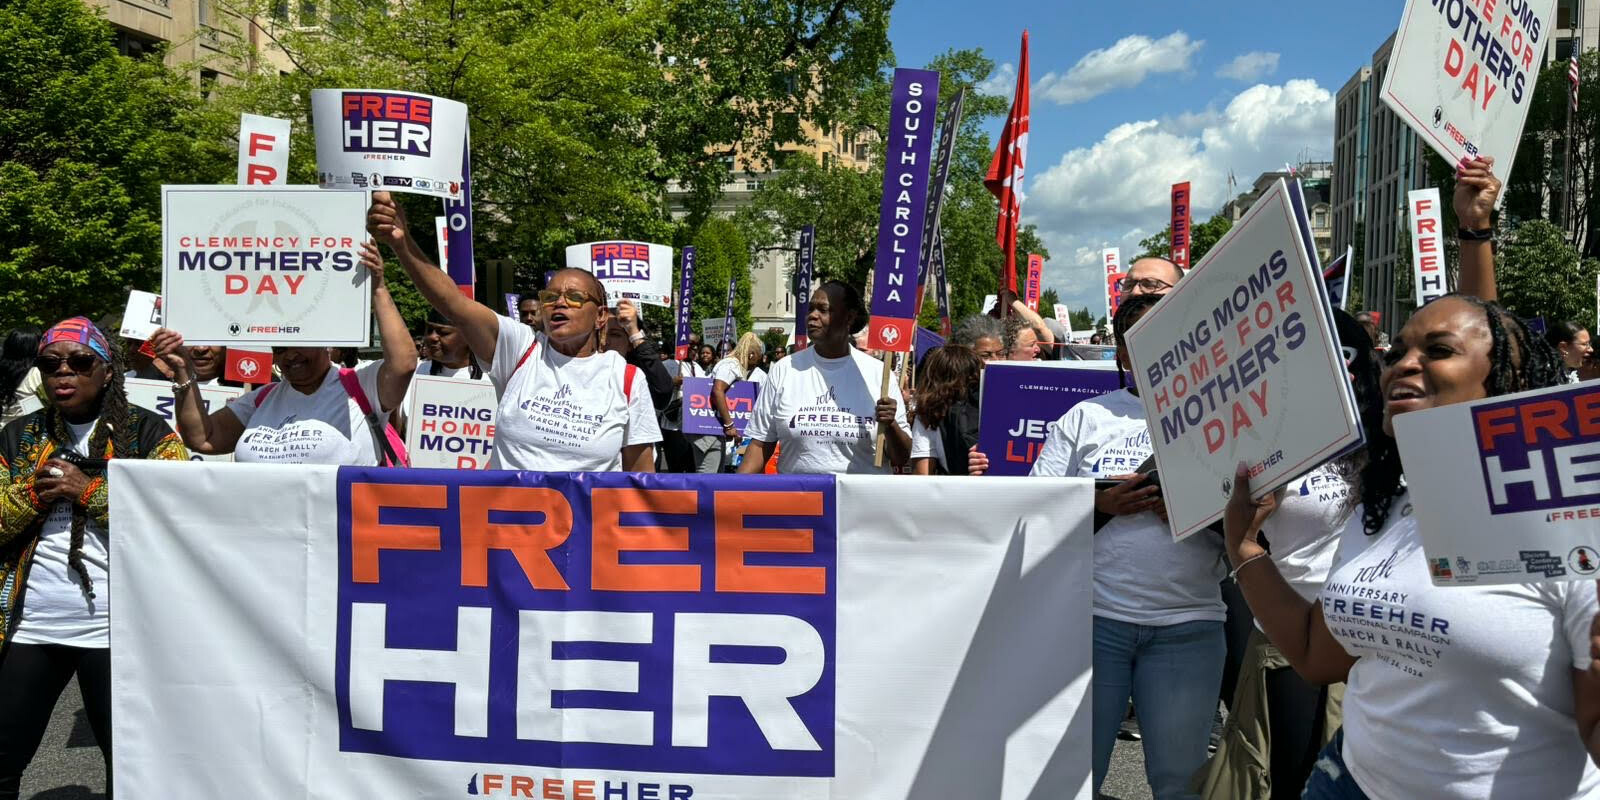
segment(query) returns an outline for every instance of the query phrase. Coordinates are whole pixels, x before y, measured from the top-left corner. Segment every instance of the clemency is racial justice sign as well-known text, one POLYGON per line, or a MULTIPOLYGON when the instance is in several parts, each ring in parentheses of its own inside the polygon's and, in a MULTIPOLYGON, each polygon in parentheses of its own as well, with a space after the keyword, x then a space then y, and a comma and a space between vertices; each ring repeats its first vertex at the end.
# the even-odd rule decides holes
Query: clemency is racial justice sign
POLYGON ((1128 331, 1127 339, 1139 396, 1145 408, 1174 538, 1183 539, 1221 517, 1232 488, 1235 466, 1242 460, 1248 465, 1254 496, 1262 496, 1362 441, 1351 386, 1319 283, 1323 278, 1309 259, 1287 186, 1280 178, 1186 278, 1128 331))
POLYGON ((326 188, 352 188, 419 193, 451 200, 462 193, 463 161, 467 127, 467 106, 456 101, 408 92, 360 89, 321 89, 312 91, 312 107, 320 185, 326 188))
POLYGON ((257 187, 163 186, 163 309, 165 326, 181 333, 193 345, 366 346, 370 335, 371 292, 367 272, 360 262, 359 246, 365 239, 366 192, 325 190, 310 186, 257 187))
POLYGON ((1395 415, 1393 425, 1402 456, 1430 466, 1406 475, 1433 582, 1439 585, 1499 584, 1595 579, 1600 570, 1600 384, 1591 381, 1395 415))
POLYGON ((1495 157, 1494 173, 1502 182, 1508 180, 1553 25, 1556 0, 1408 0, 1399 24, 1380 95, 1387 105, 1451 164, 1480 154, 1495 157))
POLYGON ((571 245, 564 250, 566 267, 592 272, 605 289, 610 303, 614 306, 618 300, 626 299, 634 302, 670 308, 672 304, 673 249, 667 245, 629 241, 604 241, 571 245))

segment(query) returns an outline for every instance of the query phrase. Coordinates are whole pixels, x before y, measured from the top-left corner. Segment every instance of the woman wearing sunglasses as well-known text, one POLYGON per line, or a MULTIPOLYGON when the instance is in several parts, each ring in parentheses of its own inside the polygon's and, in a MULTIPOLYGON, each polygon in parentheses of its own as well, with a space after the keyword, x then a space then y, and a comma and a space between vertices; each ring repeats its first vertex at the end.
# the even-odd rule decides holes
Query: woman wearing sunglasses
POLYGON ((405 214, 388 192, 374 192, 367 222, 371 235, 390 246, 423 297, 456 325, 477 361, 485 368, 499 396, 495 446, 489 468, 540 471, 654 471, 654 446, 662 438, 644 373, 601 345, 608 321, 606 292, 592 273, 576 269, 558 270, 538 296, 544 330, 537 332, 463 295, 450 278, 424 255, 409 232, 405 214))
POLYGON ((42 377, 46 406, 12 422, 0 432, 0 476, 6 481, 0 495, 0 800, 18 797, 21 775, 37 750, 59 694, 76 674, 90 726, 106 759, 108 793, 110 788, 109 552, 107 538, 107 461, 114 458, 187 460, 187 452, 169 426, 156 414, 129 404, 123 386, 123 366, 101 332, 85 317, 61 321, 43 335, 35 363, 42 377))

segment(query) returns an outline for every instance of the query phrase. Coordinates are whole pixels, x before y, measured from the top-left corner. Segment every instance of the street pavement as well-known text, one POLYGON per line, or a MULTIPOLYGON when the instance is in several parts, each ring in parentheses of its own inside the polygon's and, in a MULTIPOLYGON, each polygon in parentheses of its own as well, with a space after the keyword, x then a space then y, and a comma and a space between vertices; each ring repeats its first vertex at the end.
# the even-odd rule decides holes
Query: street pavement
MULTIPOLYGON (((101 755, 82 709, 81 697, 75 679, 67 688, 58 702, 51 722, 37 755, 24 776, 22 796, 25 800, 103 800, 105 785, 101 755)), ((1141 743, 1118 740, 1102 795, 1105 800, 1151 800, 1152 796, 1145 781, 1141 743)))

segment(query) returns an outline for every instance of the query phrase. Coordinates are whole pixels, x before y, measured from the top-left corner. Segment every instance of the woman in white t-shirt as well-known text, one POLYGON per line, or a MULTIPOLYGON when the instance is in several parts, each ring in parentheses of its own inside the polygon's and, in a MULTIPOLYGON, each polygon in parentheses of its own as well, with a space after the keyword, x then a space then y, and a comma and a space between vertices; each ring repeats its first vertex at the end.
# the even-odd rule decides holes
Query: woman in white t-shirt
MULTIPOLYGON (((1256 619, 1295 669, 1314 683, 1347 679, 1342 733, 1324 750, 1306 786, 1305 798, 1600 798, 1600 774, 1592 761, 1600 751, 1600 666, 1593 658, 1597 587, 1590 581, 1549 584, 1434 587, 1393 435, 1395 415, 1557 384, 1559 364, 1551 348, 1499 305, 1463 295, 1447 295, 1421 308, 1394 339, 1380 385, 1385 403, 1382 426, 1368 432, 1367 464, 1359 477, 1360 510, 1345 528, 1333 568, 1315 603, 1308 602, 1285 578, 1256 538, 1277 504, 1272 495, 1252 503, 1246 473, 1239 471, 1226 517, 1228 557, 1256 619)), ((1426 460, 1408 466, 1426 470, 1426 460)))
POLYGON ((158 357, 172 373, 178 431, 191 451, 207 455, 233 453, 236 462, 370 466, 381 464, 388 416, 402 401, 417 365, 416 346, 388 290, 376 247, 364 242, 362 259, 372 291, 372 305, 383 344, 384 358, 348 371, 333 363, 328 347, 273 347, 274 365, 283 378, 232 400, 225 407, 208 412, 198 391, 194 391, 197 371, 179 333, 162 328, 150 339, 158 357))
POLYGON ((569 471, 654 472, 654 448, 661 436, 645 375, 616 352, 602 351, 601 344, 608 320, 606 292, 594 275, 581 269, 557 270, 539 295, 543 331, 537 332, 464 296, 445 273, 431 263, 408 234, 405 215, 388 192, 374 192, 367 221, 372 236, 389 245, 425 300, 456 324, 477 362, 486 369, 499 397, 495 444, 489 468, 552 472, 569 471))
POLYGON ((490 380, 480 366, 474 362, 465 338, 451 322, 437 311, 431 311, 425 324, 427 331, 423 338, 424 346, 433 356, 420 362, 408 385, 402 401, 393 414, 396 429, 402 438, 406 435, 407 419, 413 402, 417 376, 439 377, 486 383, 490 380))
POLYGON ((919 373, 920 387, 917 392, 912 424, 911 462, 913 474, 923 475, 942 474, 966 474, 964 461, 967 448, 958 446, 953 449, 957 470, 951 470, 951 449, 946 446, 947 421, 963 404, 974 410, 978 407, 980 376, 984 364, 971 348, 958 345, 946 345, 929 350, 919 373))
POLYGON ((883 363, 852 347, 850 337, 867 326, 867 314, 859 290, 838 281, 827 281, 813 295, 806 324, 812 346, 774 364, 762 388, 746 432, 752 441, 738 472, 745 474, 761 474, 775 445, 781 444, 778 471, 785 474, 891 474, 891 465, 905 465, 910 451, 910 435, 897 382, 891 381, 888 395, 881 394, 883 363), (882 467, 875 465, 875 442, 880 423, 887 424, 886 458, 882 467))

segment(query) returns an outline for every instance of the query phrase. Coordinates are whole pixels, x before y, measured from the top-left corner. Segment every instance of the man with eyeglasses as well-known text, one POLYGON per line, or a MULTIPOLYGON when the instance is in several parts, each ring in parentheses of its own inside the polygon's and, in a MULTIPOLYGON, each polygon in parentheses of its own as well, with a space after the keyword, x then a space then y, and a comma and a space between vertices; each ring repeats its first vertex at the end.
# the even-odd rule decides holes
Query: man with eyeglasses
POLYGON ((1183 276, 1182 270, 1175 264, 1169 260, 1157 257, 1140 258, 1132 263, 1126 275, 1118 284, 1120 291, 1125 298, 1145 294, 1163 295, 1171 291, 1183 276))

